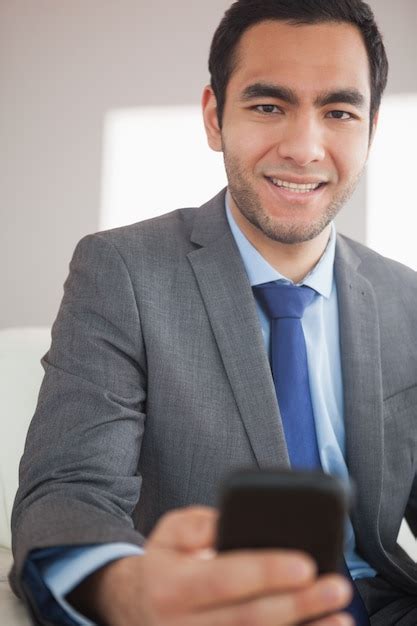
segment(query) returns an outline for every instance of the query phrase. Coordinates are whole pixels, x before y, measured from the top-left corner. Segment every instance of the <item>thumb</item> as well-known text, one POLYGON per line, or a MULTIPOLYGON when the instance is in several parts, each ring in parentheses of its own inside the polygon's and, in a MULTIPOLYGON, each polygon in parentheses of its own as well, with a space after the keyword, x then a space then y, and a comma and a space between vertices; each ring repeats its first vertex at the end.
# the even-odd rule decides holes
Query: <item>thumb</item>
POLYGON ((213 508, 197 506, 174 510, 164 515, 160 520, 151 534, 147 543, 147 548, 165 548, 189 552, 201 551, 213 548, 215 543, 218 515, 218 511, 213 508))

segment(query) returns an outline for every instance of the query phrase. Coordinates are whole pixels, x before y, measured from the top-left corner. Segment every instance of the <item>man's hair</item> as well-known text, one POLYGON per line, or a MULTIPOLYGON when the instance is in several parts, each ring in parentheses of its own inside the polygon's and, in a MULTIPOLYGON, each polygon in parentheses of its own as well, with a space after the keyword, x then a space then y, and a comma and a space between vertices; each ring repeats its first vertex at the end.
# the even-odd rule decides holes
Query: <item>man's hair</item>
POLYGON ((209 69, 211 77, 211 85, 217 101, 217 117, 221 128, 228 83, 238 64, 237 48, 243 34, 251 27, 261 22, 274 20, 284 21, 293 26, 331 22, 352 24, 357 27, 362 34, 369 60, 371 89, 370 118, 371 122, 379 108, 382 95, 387 83, 388 69, 388 61, 380 32, 375 21, 373 13, 369 5, 361 0, 236 0, 226 12, 214 35, 211 46, 209 60, 209 69))

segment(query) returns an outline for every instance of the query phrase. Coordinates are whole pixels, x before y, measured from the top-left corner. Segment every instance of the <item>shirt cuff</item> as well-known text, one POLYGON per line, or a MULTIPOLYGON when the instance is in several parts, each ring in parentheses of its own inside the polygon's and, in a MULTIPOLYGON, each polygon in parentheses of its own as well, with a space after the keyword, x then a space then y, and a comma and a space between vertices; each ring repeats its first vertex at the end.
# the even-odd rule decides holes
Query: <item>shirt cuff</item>
POLYGON ((93 546, 81 546, 74 548, 64 548, 60 556, 45 557, 36 562, 45 584, 60 607, 81 626, 95 626, 95 624, 75 610, 65 599, 66 595, 92 573, 112 561, 125 557, 143 554, 144 550, 133 544, 124 543, 120 542, 93 546))

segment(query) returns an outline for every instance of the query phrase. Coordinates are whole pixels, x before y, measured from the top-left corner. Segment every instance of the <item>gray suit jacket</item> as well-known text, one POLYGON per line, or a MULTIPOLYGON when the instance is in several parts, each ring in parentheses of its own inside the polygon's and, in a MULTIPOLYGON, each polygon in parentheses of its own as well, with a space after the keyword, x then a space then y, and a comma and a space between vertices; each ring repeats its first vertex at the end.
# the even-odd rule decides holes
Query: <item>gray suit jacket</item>
MULTIPOLYGON (((156 219, 86 237, 79 243, 73 257, 62 303, 53 331, 52 346, 43 361, 46 373, 20 465, 20 485, 15 503, 12 522, 15 563, 10 578, 14 591, 27 599, 28 592, 21 583, 22 566, 29 551, 46 546, 125 541, 141 545, 160 516, 169 509, 196 503, 216 505, 218 485, 224 475, 235 467, 288 467, 288 458, 276 396, 251 288, 224 213, 224 191, 200 208, 182 209, 156 219)), ((339 304, 348 470, 358 486, 358 502, 352 517, 359 549, 367 561, 390 582, 415 594, 417 579, 417 567, 395 543, 404 513, 413 531, 417 533, 417 345, 417 281, 415 272, 338 235, 335 265, 339 304)))

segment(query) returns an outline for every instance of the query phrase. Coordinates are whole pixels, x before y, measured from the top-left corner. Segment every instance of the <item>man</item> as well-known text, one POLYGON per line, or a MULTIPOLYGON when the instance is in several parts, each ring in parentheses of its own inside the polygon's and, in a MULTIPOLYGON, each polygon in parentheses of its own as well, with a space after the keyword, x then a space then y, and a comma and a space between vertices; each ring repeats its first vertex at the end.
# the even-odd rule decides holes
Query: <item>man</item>
MULTIPOLYGON (((284 404, 268 359, 275 348, 271 321, 259 295, 265 283, 310 293, 312 299, 301 318, 308 368, 309 390, 302 394, 312 408, 322 469, 356 481, 357 501, 347 533, 345 560, 355 583, 354 596, 364 603, 372 625, 417 624, 417 567, 395 542, 403 515, 417 531, 415 406, 417 402, 417 354, 411 341, 417 324, 417 282, 414 272, 334 233, 333 218, 354 190, 368 156, 387 75, 385 51, 369 7, 359 0, 239 0, 228 10, 214 37, 210 57, 211 84, 203 93, 204 120, 210 147, 224 153, 229 188, 201 208, 180 210, 155 220, 87 237, 76 248, 49 352, 44 359, 46 374, 20 467, 20 483, 13 514, 15 564, 9 580, 38 623, 184 626, 248 624, 351 624, 344 610, 353 596, 350 584, 343 576, 316 577, 313 563, 305 555, 277 550, 217 555, 213 552, 218 484, 226 473, 241 466, 288 468, 293 458, 285 424, 284 404)), ((293 402, 299 387, 282 390, 293 402)))

